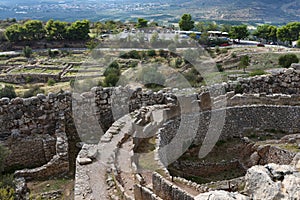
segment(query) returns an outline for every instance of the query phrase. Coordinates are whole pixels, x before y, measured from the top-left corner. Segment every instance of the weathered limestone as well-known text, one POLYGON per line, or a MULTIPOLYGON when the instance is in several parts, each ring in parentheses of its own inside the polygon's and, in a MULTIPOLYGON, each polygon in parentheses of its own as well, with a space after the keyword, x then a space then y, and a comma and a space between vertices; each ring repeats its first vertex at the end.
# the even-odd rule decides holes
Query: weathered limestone
POLYGON ((291 199, 296 198, 296 199, 300 197, 300 172, 298 171, 290 165, 285 165, 269 164, 264 166, 254 166, 248 170, 245 179, 246 184, 245 189, 246 193, 253 199, 264 199, 268 200, 279 199, 291 199))
POLYGON ((197 200, 208 200, 206 199, 213 200, 250 200, 250 198, 241 194, 237 193, 238 192, 234 193, 228 192, 226 191, 219 190, 215 191, 211 191, 206 193, 203 193, 199 195, 194 199, 197 200))

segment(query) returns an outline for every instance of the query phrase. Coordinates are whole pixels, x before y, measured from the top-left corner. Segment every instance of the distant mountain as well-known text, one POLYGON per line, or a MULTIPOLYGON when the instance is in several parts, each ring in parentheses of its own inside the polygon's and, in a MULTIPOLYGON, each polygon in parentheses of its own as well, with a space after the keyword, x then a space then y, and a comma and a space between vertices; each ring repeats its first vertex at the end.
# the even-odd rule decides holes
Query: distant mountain
POLYGON ((300 0, 25 0, 0 0, 0 18, 11 18, 24 19, 31 18, 43 20, 47 20, 51 18, 69 21, 86 18, 92 20, 120 20, 124 21, 129 20, 136 20, 136 18, 141 17, 151 20, 160 21, 177 22, 183 13, 191 13, 195 20, 215 20, 238 21, 267 22, 280 24, 292 21, 300 21, 300 0))
POLYGON ((182 0, 182 8, 185 8, 195 14, 197 18, 209 19, 226 20, 258 21, 267 22, 273 22, 277 23, 291 21, 300 21, 300 0, 194 0, 188 1, 182 0))

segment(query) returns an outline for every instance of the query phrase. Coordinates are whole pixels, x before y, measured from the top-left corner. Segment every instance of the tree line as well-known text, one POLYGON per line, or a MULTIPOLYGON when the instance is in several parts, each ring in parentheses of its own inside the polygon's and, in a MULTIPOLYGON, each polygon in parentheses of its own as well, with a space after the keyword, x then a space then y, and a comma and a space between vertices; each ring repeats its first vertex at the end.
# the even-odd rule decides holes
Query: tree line
MULTIPOLYGON (((233 39, 242 39, 247 38, 251 34, 249 31, 247 25, 242 25, 232 26, 228 24, 224 24, 220 26, 213 22, 200 22, 196 23, 192 20, 192 16, 189 14, 183 14, 179 22, 179 26, 181 30, 187 31, 192 30, 196 30, 201 32, 205 34, 208 31, 217 31, 228 32, 230 37, 233 39)), ((268 24, 258 26, 256 30, 252 34, 252 35, 267 42, 273 42, 275 43, 279 41, 283 42, 287 42, 291 45, 293 40, 294 41, 300 40, 299 35, 300 37, 300 22, 290 22, 285 25, 280 27, 268 24)))
POLYGON ((90 26, 90 22, 87 20, 79 20, 72 23, 63 22, 58 20, 55 21, 51 19, 44 24, 41 20, 29 20, 22 24, 17 23, 10 26, 6 28, 4 33, 6 37, 10 42, 29 41, 33 41, 37 40, 46 39, 50 41, 61 40, 85 40, 89 39, 90 26))

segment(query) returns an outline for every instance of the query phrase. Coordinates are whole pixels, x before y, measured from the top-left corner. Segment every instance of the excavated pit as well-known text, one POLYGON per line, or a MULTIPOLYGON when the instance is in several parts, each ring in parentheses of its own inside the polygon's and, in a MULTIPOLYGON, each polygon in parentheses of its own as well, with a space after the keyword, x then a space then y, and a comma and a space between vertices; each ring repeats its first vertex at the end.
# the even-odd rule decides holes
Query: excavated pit
MULTIPOLYGON (((188 150, 183 153, 176 161, 167 166, 170 175, 187 179, 197 183, 202 184, 233 179, 244 176, 249 168, 257 164, 262 165, 272 162, 279 164, 289 164, 292 160, 296 153, 300 151, 298 145, 300 141, 298 140, 291 139, 290 143, 286 138, 290 136, 284 131, 272 129, 268 130, 259 130, 251 129, 243 132, 239 137, 235 136, 224 139, 221 137, 208 155, 200 159, 198 156, 202 144, 193 144, 189 146, 188 150)), ((160 143, 161 148, 166 145, 166 140, 171 141, 176 135, 170 135, 170 127, 177 128, 181 118, 175 118, 166 123, 160 132, 162 139, 160 143)))

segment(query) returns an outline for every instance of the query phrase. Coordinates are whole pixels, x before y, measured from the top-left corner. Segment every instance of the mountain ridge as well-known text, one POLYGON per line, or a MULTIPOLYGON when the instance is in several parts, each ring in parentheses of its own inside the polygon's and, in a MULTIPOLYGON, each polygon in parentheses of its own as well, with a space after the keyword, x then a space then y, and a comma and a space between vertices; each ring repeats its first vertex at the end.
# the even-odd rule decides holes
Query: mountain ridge
POLYGON ((190 13, 196 21, 203 20, 245 21, 251 21, 265 23, 286 23, 290 21, 300 21, 300 0, 191 0, 164 0, 109 0, 105 1, 95 0, 40 0, 36 1, 32 0, 25 1, 21 0, 2 0, 0 3, 0 18, 4 19, 9 18, 26 19, 30 18, 35 19, 46 20, 53 18, 61 20, 72 21, 85 18, 95 21, 102 20, 135 20, 139 17, 145 18, 149 20, 177 22, 183 13, 190 13))

